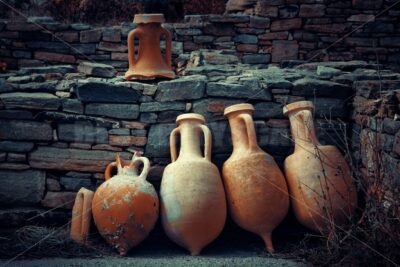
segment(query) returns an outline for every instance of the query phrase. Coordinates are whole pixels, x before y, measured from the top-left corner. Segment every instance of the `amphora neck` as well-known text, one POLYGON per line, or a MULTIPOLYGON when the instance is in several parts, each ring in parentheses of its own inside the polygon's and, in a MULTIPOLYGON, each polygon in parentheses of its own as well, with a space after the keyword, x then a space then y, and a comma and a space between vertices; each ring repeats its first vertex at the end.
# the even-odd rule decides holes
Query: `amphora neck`
POLYGON ((202 132, 200 128, 202 124, 198 121, 194 119, 186 119, 179 122, 180 142, 180 148, 179 157, 203 157, 201 149, 201 141, 200 137, 202 132))
POLYGON ((311 102, 306 101, 296 102, 297 103, 290 104, 284 108, 284 112, 289 118, 291 127, 291 131, 295 144, 295 150, 303 149, 304 151, 304 146, 319 146, 320 144, 317 138, 314 124, 312 110, 313 112, 313 106, 311 102), (299 104, 296 108, 295 104, 299 104))
POLYGON ((230 126, 233 148, 233 152, 244 150, 256 151, 260 149, 257 143, 257 138, 253 119, 252 114, 255 108, 250 104, 238 104, 226 108, 224 113, 228 118, 230 126))

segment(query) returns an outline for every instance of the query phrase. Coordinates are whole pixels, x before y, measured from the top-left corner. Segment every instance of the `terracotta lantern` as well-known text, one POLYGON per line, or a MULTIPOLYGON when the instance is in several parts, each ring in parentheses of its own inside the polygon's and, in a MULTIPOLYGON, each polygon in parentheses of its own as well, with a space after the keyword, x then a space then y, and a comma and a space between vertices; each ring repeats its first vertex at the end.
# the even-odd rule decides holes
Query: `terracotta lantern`
POLYGON ((164 21, 164 14, 139 14, 134 16, 134 21, 137 25, 137 28, 131 31, 128 36, 128 50, 129 68, 125 75, 125 79, 128 80, 135 78, 136 79, 146 80, 158 78, 168 78, 173 79, 175 75, 171 68, 171 33, 161 25, 164 21), (165 42, 166 46, 165 51, 165 56, 162 55, 160 45, 160 40, 163 35, 165 35, 165 42), (135 38, 139 39, 139 46, 137 56, 135 49, 135 38))
POLYGON ((224 164, 222 170, 225 188, 227 196, 229 211, 234 221, 244 229, 254 233, 262 237, 265 243, 267 250, 272 253, 274 250, 271 236, 272 232, 286 216, 289 206, 289 199, 286 181, 274 158, 265 152, 258 146, 254 124, 252 117, 255 108, 250 104, 236 104, 225 109, 224 115, 228 117, 232 136, 233 150, 232 154, 224 164))
POLYGON ((312 112, 314 108, 313 103, 309 101, 301 101, 286 105, 283 110, 285 115, 289 117, 291 127, 291 131, 295 144, 295 149, 293 154, 286 158, 284 165, 285 172, 291 197, 291 201, 294 212, 298 220, 305 226, 313 230, 327 235, 333 228, 335 224, 341 224, 347 222, 352 215, 357 204, 357 192, 352 180, 350 169, 346 161, 339 150, 335 146, 327 145, 321 145, 316 136, 313 120, 312 112))
POLYGON ((163 226, 169 238, 179 245, 189 250, 192 255, 198 255, 204 247, 216 239, 221 232, 224 226, 226 217, 226 203, 223 185, 218 169, 211 161, 211 146, 212 138, 211 133, 208 127, 204 125, 204 117, 198 114, 184 114, 177 117, 176 121, 178 126, 171 132, 170 139, 170 146, 172 163, 165 168, 162 179, 160 192, 161 208, 161 217, 163 226), (179 133, 180 137, 180 151, 178 156, 176 145, 176 138, 179 133), (200 135, 204 135, 204 155, 201 150, 200 135))
POLYGON ((105 182, 96 190, 95 194, 89 190, 81 189, 77 196, 73 210, 71 230, 71 238, 80 243, 86 243, 89 230, 91 214, 92 213, 97 228, 104 239, 111 245, 119 251, 120 255, 126 255, 129 249, 137 245, 146 238, 154 227, 158 218, 159 208, 159 202, 157 194, 154 188, 146 179, 150 166, 149 160, 144 157, 139 157, 135 154, 130 162, 126 161, 122 162, 118 155, 116 162, 110 163, 107 167, 105 173, 105 182), (119 173, 115 176, 111 177, 111 170, 116 167, 119 173), (144 167, 139 173, 140 166, 144 167))

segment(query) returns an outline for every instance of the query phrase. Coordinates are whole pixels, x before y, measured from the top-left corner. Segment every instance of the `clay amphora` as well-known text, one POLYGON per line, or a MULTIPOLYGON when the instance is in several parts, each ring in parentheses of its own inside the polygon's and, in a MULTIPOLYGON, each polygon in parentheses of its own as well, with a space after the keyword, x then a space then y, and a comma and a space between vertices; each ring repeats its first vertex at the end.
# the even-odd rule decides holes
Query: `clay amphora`
POLYGON ((252 116, 254 109, 251 104, 236 104, 225 109, 224 115, 228 117, 232 136, 233 150, 232 154, 224 164, 222 170, 225 189, 227 196, 229 211, 234 221, 241 227, 262 237, 266 245, 267 250, 272 253, 274 250, 271 238, 271 233, 285 217, 288 211, 289 205, 288 191, 285 179, 281 171, 273 158, 258 146, 255 129, 252 116))
POLYGON ((71 239, 81 244, 87 244, 90 231, 90 226, 92 218, 92 212, 91 208, 92 206, 92 200, 95 192, 82 187, 77 193, 72 211, 71 227, 70 231, 70 235, 71 239))
POLYGON ((131 31, 128 36, 128 50, 129 68, 125 75, 125 79, 129 80, 133 78, 145 80, 159 78, 174 78, 175 75, 171 68, 171 33, 160 24, 165 21, 163 14, 139 14, 134 16, 134 23, 137 23, 137 28, 131 31), (166 46, 164 59, 161 53, 160 40, 162 35, 165 35, 165 40, 166 46), (138 54, 136 57, 135 46, 135 37, 139 39, 139 45, 138 54))
POLYGON ((218 237, 224 226, 226 218, 226 204, 224 191, 222 181, 218 169, 211 161, 211 147, 212 138, 211 133, 207 126, 203 125, 205 121, 204 117, 198 114, 184 114, 177 117, 176 122, 178 126, 171 132, 170 139, 170 147, 172 163, 167 166, 164 171, 160 191, 162 224, 168 237, 176 243, 190 251, 191 255, 198 255, 204 247, 218 237), (204 139, 205 147, 203 156, 200 146, 200 134, 204 133, 204 139), (178 156, 176 148, 176 135, 180 133, 180 151, 178 156))
POLYGON ((96 190, 92 204, 93 217, 96 225, 100 233, 107 242, 118 250, 121 255, 126 255, 129 249, 137 245, 146 238, 154 226, 158 218, 159 206, 159 202, 157 194, 154 188, 146 179, 150 166, 149 160, 144 157, 139 157, 135 154, 128 166, 123 167, 118 156, 116 161, 108 165, 106 169, 105 176, 106 181, 96 190), (118 167, 118 174, 110 179, 111 168, 118 167), (143 170, 139 175, 139 167, 143 164, 143 170))
POLYGON ((309 101, 301 101, 286 105, 283 110, 285 115, 289 116, 291 127, 291 131, 295 144, 295 149, 293 154, 286 158, 284 167, 294 212, 298 220, 305 226, 313 230, 327 235, 335 224, 341 224, 347 221, 352 214, 357 204, 357 196, 356 189, 352 181, 351 173, 348 165, 341 153, 335 146, 328 145, 322 146, 317 139, 314 127, 312 112, 314 108, 313 103, 309 101))

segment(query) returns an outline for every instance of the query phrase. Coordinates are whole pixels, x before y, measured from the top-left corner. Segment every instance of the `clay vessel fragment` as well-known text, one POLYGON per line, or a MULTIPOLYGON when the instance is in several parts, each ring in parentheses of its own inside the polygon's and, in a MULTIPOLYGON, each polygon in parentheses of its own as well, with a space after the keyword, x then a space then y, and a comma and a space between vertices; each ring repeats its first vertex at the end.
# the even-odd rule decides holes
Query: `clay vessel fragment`
POLYGON ((226 217, 226 204, 224 191, 222 181, 218 169, 211 161, 211 133, 207 126, 203 124, 205 122, 204 117, 198 114, 185 114, 177 117, 176 122, 178 126, 171 132, 170 139, 170 146, 172 163, 167 166, 164 171, 160 190, 162 223, 166 233, 171 240, 190 251, 191 255, 198 255, 204 247, 216 239, 221 232, 224 226, 226 217), (204 156, 201 150, 200 139, 200 134, 204 134, 204 156), (178 156, 176 145, 176 138, 179 133, 180 137, 180 151, 178 156))
POLYGON ((82 187, 77 193, 72 211, 71 227, 70 231, 70 235, 71 239, 81 244, 87 244, 90 231, 90 226, 92 218, 92 212, 91 208, 92 206, 92 200, 95 192, 82 187))
POLYGON ((309 101, 301 101, 286 105, 283 113, 289 117, 291 126, 291 131, 295 144, 295 149, 293 154, 286 158, 284 165, 285 172, 291 196, 291 201, 295 215, 300 222, 305 226, 313 230, 327 235, 333 228, 335 224, 339 225, 348 221, 351 217, 357 204, 357 196, 356 189, 353 183, 349 166, 339 150, 335 146, 327 145, 321 145, 316 136, 313 120, 312 112, 314 108, 313 103, 309 101))
POLYGON ((128 50, 129 68, 125 75, 125 80, 138 79, 146 80, 158 78, 168 78, 173 79, 175 75, 171 67, 171 45, 172 41, 170 32, 161 25, 164 21, 164 14, 136 14, 133 22, 137 24, 137 28, 131 31, 128 36, 128 50), (163 57, 160 46, 160 41, 162 36, 165 36, 165 56, 163 57), (136 56, 135 38, 139 39, 139 45, 137 54, 136 56))
POLYGON ((250 104, 236 104, 225 109, 224 115, 228 117, 230 126, 233 146, 233 150, 232 154, 224 164, 222 172, 228 203, 229 211, 234 221, 241 227, 262 237, 265 243, 267 250, 272 253, 274 249, 271 237, 272 232, 286 216, 289 206, 288 190, 284 176, 273 158, 259 147, 257 143, 256 134, 252 114, 255 108, 250 104))
POLYGON ((105 177, 106 181, 96 190, 92 204, 93 217, 96 225, 100 233, 105 240, 119 251, 120 255, 126 255, 129 250, 145 239, 154 227, 158 217, 159 207, 159 202, 157 194, 154 188, 146 179, 150 167, 150 163, 148 159, 144 157, 139 157, 135 154, 128 166, 123 167, 118 156, 116 162, 109 164, 106 169, 105 177), (111 169, 115 167, 118 169, 118 174, 110 178, 111 169), (143 171, 139 172, 141 164, 143 167, 143 171))

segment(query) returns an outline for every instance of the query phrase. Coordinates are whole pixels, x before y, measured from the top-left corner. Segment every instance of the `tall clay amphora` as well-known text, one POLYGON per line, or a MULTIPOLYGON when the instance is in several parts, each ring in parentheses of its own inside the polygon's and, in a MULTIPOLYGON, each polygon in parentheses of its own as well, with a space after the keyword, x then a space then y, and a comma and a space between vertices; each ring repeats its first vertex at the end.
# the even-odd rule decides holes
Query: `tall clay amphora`
POLYGON ((173 79, 175 75, 171 68, 171 33, 160 24, 164 22, 164 14, 139 14, 134 16, 134 21, 137 25, 137 28, 131 31, 128 36, 128 50, 129 68, 125 75, 125 79, 129 80, 133 78, 145 80, 160 78, 169 78, 173 79), (166 46, 164 59, 161 53, 160 42, 162 35, 165 35, 165 42, 166 46), (139 42, 139 47, 137 57, 135 50, 135 38, 138 38, 139 42))
POLYGON ((288 190, 284 176, 273 158, 259 147, 257 143, 256 134, 252 116, 254 109, 251 104, 236 104, 225 109, 224 115, 228 117, 232 136, 233 150, 232 154, 224 164, 222 172, 228 201, 228 205, 230 213, 234 221, 241 227, 262 237, 266 245, 267 250, 272 253, 274 250, 271 237, 272 232, 284 218, 288 212, 289 204, 288 190))
POLYGON ((347 221, 351 216, 357 204, 357 196, 356 189, 352 181, 351 173, 348 165, 341 153, 335 146, 328 145, 324 146, 319 143, 316 136, 313 120, 312 112, 314 108, 313 103, 309 101, 300 101, 285 106, 283 110, 285 115, 289 116, 291 127, 291 131, 295 144, 295 149, 293 154, 286 158, 284 166, 293 208, 295 214, 298 220, 305 226, 323 234, 328 234, 333 228, 334 224, 341 224, 347 221))
POLYGON ((92 210, 95 223, 100 233, 107 242, 118 250, 121 255, 126 255, 129 249, 135 246, 145 239, 154 227, 158 218, 159 208, 159 202, 157 194, 154 188, 146 179, 150 166, 149 160, 144 157, 137 157, 136 153, 128 166, 123 167, 117 155, 117 161, 108 165, 106 170, 105 177, 106 181, 96 190, 92 204, 92 210), (118 174, 110 179, 110 174, 113 167, 118 167, 118 174), (139 174, 140 165, 144 165, 141 173, 139 174))
POLYGON ((176 243, 190 251, 191 255, 199 255, 202 249, 219 236, 224 226, 226 218, 226 201, 222 181, 218 169, 211 161, 211 156, 212 138, 210 130, 203 124, 205 121, 204 117, 198 114, 184 114, 177 117, 176 122, 178 126, 171 132, 170 139, 170 147, 172 163, 167 166, 164 171, 160 190, 162 223, 167 235, 176 243), (203 132, 205 145, 204 156, 201 150, 200 141, 200 136, 203 132), (176 146, 176 137, 179 132, 180 136, 180 151, 178 157, 176 146))

